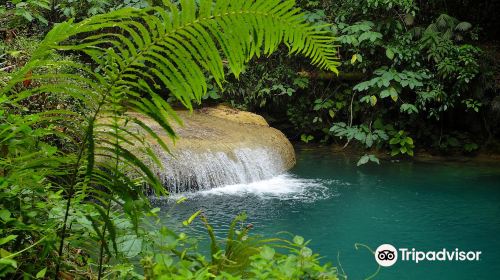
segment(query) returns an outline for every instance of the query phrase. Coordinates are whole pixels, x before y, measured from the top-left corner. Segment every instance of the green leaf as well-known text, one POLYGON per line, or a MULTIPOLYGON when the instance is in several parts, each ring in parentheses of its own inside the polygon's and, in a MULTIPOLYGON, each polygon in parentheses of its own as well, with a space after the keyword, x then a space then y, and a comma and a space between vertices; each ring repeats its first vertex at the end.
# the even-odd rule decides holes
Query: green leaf
POLYGON ((272 248, 268 246, 262 246, 260 254, 264 259, 269 260, 273 259, 273 258, 275 254, 275 250, 272 248))
POLYGON ((370 103, 371 101, 371 96, 367 95, 363 96, 360 100, 360 102, 365 103, 370 103))
POLYGON ((308 87, 309 83, 309 79, 305 77, 299 77, 294 79, 293 84, 297 86, 302 89, 306 89, 308 87))
POLYGON ((195 218, 201 214, 202 212, 202 210, 199 210, 196 212, 187 219, 188 220, 183 221, 183 225, 186 226, 191 224, 195 218))
POLYGON ((4 221, 5 222, 7 222, 11 220, 11 212, 9 210, 5 209, 1 209, 0 212, 0 219, 4 221))
POLYGON ((304 238, 301 236, 297 236, 299 235, 295 236, 293 239, 293 242, 298 245, 302 245, 304 242, 304 238))
POLYGON ((386 56, 391 60, 395 59, 394 58, 394 52, 389 48, 387 48, 386 51, 386 56))
POLYGON ((368 163, 369 159, 369 156, 368 155, 364 155, 364 157, 363 155, 357 163, 357 166, 360 166, 365 164, 368 163))
POLYGON ((377 103, 377 97, 374 95, 373 94, 370 98, 370 102, 371 106, 375 106, 377 103))
POLYGON ((393 87, 390 87, 388 90, 392 100, 395 102, 398 100, 398 94, 397 90, 393 87))
POLYGON ((0 265, 6 265, 14 267, 12 268, 17 268, 17 262, 15 260, 8 258, 0 258, 0 265))
POLYGON ((386 98, 390 96, 390 91, 387 89, 386 89, 381 92, 380 93, 380 97, 382 98, 386 98))
POLYGON ((368 40, 373 43, 374 42, 378 39, 382 39, 382 34, 378 32, 369 31, 362 33, 359 37, 359 42, 361 42, 367 40, 368 40))
POLYGON ((368 134, 366 138, 366 145, 368 148, 372 147, 373 143, 373 138, 372 134, 368 134))
POLYGON ((10 235, 6 237, 0 239, 0 245, 3 245, 17 238, 17 235, 10 235))
POLYGON ((357 91, 364 91, 368 89, 371 85, 371 81, 365 81, 360 83, 355 86, 354 87, 353 89, 357 91))
POLYGON ((22 12, 22 16, 27 20, 30 22, 33 21, 33 17, 31 13, 29 11, 25 10, 23 11, 22 12))
POLYGON ((392 138, 389 143, 391 145, 399 144, 400 143, 400 139, 398 138, 392 138))
POLYGON ((380 164, 380 160, 374 155, 369 155, 370 161, 374 162, 378 164, 380 164))
POLYGON ((143 239, 135 235, 125 235, 117 238, 118 251, 122 253, 128 258, 132 258, 138 255, 139 255, 142 250, 143 239))
POLYGON ((212 91, 209 91, 209 97, 212 99, 216 100, 221 98, 221 97, 218 93, 218 92, 214 90, 210 90, 212 91))
POLYGON ((44 278, 47 270, 47 267, 45 267, 45 268, 39 271, 36 275, 36 279, 44 278))
POLYGON ((187 199, 187 198, 183 196, 184 197, 182 197, 177 200, 176 199, 176 204, 180 204, 186 201, 187 199))
POLYGON ((314 136, 305 134, 302 134, 301 137, 301 141, 307 143, 313 140, 314 140, 314 136))
POLYGON ((366 133, 362 132, 363 131, 356 130, 356 132, 354 134, 354 138, 359 141, 362 142, 364 142, 366 139, 366 133))
POLYGON ((8 256, 12 255, 12 253, 2 248, 0 248, 0 257, 5 258, 10 257, 8 256))
POLYGON ((401 112, 405 112, 409 114, 418 113, 418 110, 415 105, 406 103, 405 103, 401 105, 400 110, 401 112))
POLYGON ((398 98, 398 96, 397 92, 391 92, 391 99, 395 102, 397 102, 398 98))
POLYGON ((305 247, 301 249, 300 253, 302 257, 307 258, 311 257, 313 253, 311 249, 307 247, 305 247))
POLYGON ((48 20, 41 15, 40 14, 36 14, 35 17, 35 18, 43 24, 46 25, 48 25, 48 20))
POLYGON ((354 64, 357 60, 357 54, 354 54, 351 59, 351 64, 354 64))
POLYGON ((359 61, 361 63, 363 60, 363 56, 362 55, 358 53, 357 55, 356 53, 357 61, 359 61))

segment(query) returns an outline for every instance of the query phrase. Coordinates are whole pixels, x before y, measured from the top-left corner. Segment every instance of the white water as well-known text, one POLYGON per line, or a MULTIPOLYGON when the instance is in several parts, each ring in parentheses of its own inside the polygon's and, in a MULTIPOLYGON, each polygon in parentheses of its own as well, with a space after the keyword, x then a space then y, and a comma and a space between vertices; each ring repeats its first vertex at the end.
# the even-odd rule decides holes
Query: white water
POLYGON ((215 188, 193 192, 188 192, 172 194, 166 199, 171 200, 177 200, 181 198, 195 199, 199 198, 215 196, 233 196, 244 197, 253 196, 262 199, 297 200, 302 203, 311 202, 318 200, 326 199, 330 197, 338 195, 337 189, 327 187, 333 185, 343 186, 348 185, 347 183, 338 182, 330 180, 312 179, 299 178, 298 176, 286 173, 264 180, 249 183, 235 184, 227 185, 215 188))
POLYGON ((168 189, 171 194, 168 199, 178 199, 182 197, 193 198, 207 196, 257 196, 263 199, 269 199, 311 201, 327 198, 336 194, 327 186, 333 182, 315 179, 306 179, 287 173, 281 155, 273 149, 259 147, 257 148, 235 148, 231 153, 219 152, 210 152, 198 153, 188 150, 177 152, 174 156, 160 152, 159 157, 163 165, 163 169, 157 170, 163 183, 168 189))
MULTIPOLYGON (((285 172, 285 168, 281 155, 272 149, 261 147, 259 148, 235 148, 232 153, 218 152, 212 152, 198 153, 187 150, 175 154, 175 157, 165 153, 159 153, 159 157, 163 164, 162 170, 157 170, 163 183, 171 193, 178 193, 211 190, 215 191, 230 190, 232 185, 233 189, 239 188, 245 185, 255 190, 259 189, 258 185, 252 185, 251 183, 270 179, 285 172)), ((277 184, 266 187, 278 191, 277 184)))

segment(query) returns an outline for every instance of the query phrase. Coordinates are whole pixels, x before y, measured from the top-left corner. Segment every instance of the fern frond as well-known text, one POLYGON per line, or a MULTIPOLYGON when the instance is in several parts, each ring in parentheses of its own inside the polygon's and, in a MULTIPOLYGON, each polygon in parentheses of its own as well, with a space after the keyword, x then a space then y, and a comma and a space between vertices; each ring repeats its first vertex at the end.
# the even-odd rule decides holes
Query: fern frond
MULTIPOLYGON (((57 24, 47 35, 26 65, 14 74, 6 86, 0 89, 0 96, 6 96, 12 107, 38 94, 67 95, 85 104, 88 110, 74 120, 82 125, 82 132, 72 141, 79 144, 79 150, 65 159, 66 174, 71 178, 63 186, 68 199, 61 235, 64 239, 72 197, 77 193, 87 197, 100 214, 101 222, 95 217, 88 217, 101 242, 109 235, 113 239, 115 234, 110 215, 101 206, 119 205, 129 216, 135 228, 147 203, 144 186, 148 186, 157 194, 166 194, 157 176, 150 168, 150 161, 160 163, 148 147, 147 141, 137 135, 138 128, 166 150, 167 146, 160 136, 143 121, 145 116, 157 123, 173 139, 177 138, 171 124, 180 120, 170 106, 161 96, 161 92, 169 91, 190 110, 193 102, 200 102, 207 91, 206 77, 210 74, 221 87, 225 79, 223 60, 227 62, 233 74, 238 77, 248 61, 254 57, 271 55, 284 42, 291 54, 300 54, 310 59, 312 64, 336 73, 339 65, 334 38, 324 27, 311 25, 300 10, 294 7, 294 0, 181 0, 179 6, 167 3, 163 6, 141 9, 127 8, 92 17, 77 23, 70 21, 57 24), (78 54, 87 58, 92 63, 52 61, 52 53, 65 51, 78 54), (67 73, 47 73, 46 66, 63 63, 71 70, 67 73), (28 75, 35 85, 31 88, 21 87, 28 75), (137 150, 145 151, 142 155, 137 150)), ((109 255, 111 250, 104 243, 103 247, 109 255)), ((112 239, 112 245, 116 251, 116 241, 112 239)), ((37 120, 29 125, 36 125, 41 121, 37 120)), ((64 244, 61 240, 60 254, 64 244)), ((238 245, 230 242, 229 247, 238 245)), ((63 169, 59 163, 56 168, 63 169)))
POLYGON ((207 89, 206 78, 207 71, 220 84, 224 80, 223 61, 225 56, 233 73, 237 76, 243 71, 243 65, 255 56, 268 55, 275 51, 280 43, 285 42, 292 54, 302 54, 311 59, 312 63, 322 68, 337 72, 338 63, 334 40, 327 31, 305 22, 299 10, 294 8, 294 1, 267 0, 243 1, 202 0, 198 6, 194 0, 181 1, 181 8, 169 3, 167 9, 156 7, 140 10, 129 8, 102 15, 74 24, 66 30, 68 38, 74 36, 85 37, 76 45, 59 45, 58 49, 83 51, 102 65, 107 64, 106 73, 115 80, 114 88, 124 87, 131 88, 137 92, 148 95, 152 88, 166 88, 171 92, 185 105, 190 109, 192 99, 200 102, 207 89))

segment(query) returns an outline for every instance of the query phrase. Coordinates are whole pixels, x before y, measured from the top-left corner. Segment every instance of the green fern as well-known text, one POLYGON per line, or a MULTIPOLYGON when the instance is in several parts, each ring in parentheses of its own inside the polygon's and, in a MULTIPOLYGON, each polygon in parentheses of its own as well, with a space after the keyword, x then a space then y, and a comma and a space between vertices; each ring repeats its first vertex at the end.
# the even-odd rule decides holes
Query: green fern
MULTIPOLYGON (((64 168, 58 167, 58 172, 63 169, 66 179, 60 185, 67 199, 66 209, 61 228, 60 258, 62 256, 72 202, 78 194, 79 201, 92 204, 101 218, 89 217, 101 243, 99 272, 101 276, 103 254, 116 253, 115 230, 110 214, 116 207, 124 210, 136 228, 144 210, 148 210, 148 201, 145 195, 145 185, 159 195, 167 194, 158 178, 151 170, 151 162, 159 164, 146 139, 153 139, 167 151, 167 144, 141 120, 146 116, 160 125, 171 138, 176 138, 171 122, 181 122, 160 93, 168 90, 190 110, 193 102, 199 103, 207 91, 206 77, 210 74, 221 87, 225 79, 223 66, 226 61, 234 75, 238 77, 244 66, 252 57, 272 54, 282 42, 288 47, 290 54, 300 54, 311 59, 312 64, 337 73, 338 64, 334 39, 326 29, 305 22, 303 13, 295 8, 293 0, 256 0, 252 1, 216 0, 180 0, 180 7, 166 2, 165 6, 142 9, 127 8, 92 17, 77 23, 70 21, 57 24, 47 35, 25 66, 17 72, 0 92, 0 96, 7 96, 1 104, 15 107, 32 97, 42 94, 66 95, 87 105, 88 113, 73 120, 82 124, 83 132, 71 136, 74 143, 78 143, 78 151, 64 159, 64 168), (78 53, 92 62, 53 61, 51 57, 54 52, 78 53), (56 64, 72 70, 67 73, 46 73, 45 69, 56 64), (28 79, 36 86, 27 88, 19 85, 28 79), (150 137, 137 136, 138 127, 150 137), (111 238, 111 247, 107 242, 111 238)), ((68 112, 57 110, 44 112, 50 118, 32 122, 32 126, 49 124, 67 116, 68 112)))

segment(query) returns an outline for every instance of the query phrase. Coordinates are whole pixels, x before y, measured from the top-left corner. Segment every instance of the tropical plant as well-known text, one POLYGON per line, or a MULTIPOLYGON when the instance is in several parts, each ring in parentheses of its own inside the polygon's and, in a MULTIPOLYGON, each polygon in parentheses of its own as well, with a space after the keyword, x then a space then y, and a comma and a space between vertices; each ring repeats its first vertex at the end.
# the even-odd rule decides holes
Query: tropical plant
MULTIPOLYGON (((298 1, 301 6, 308 9, 306 20, 317 24, 332 23, 331 30, 337 35, 342 72, 339 76, 317 71, 298 60, 288 62, 282 52, 267 60, 254 62, 260 67, 252 67, 239 82, 234 84, 240 92, 246 92, 245 100, 235 100, 235 104, 265 114, 273 126, 280 128, 291 138, 298 141, 345 145, 341 125, 349 129, 352 135, 357 134, 358 138, 351 138, 363 149, 378 149, 391 154, 394 145, 388 143, 400 129, 414 141, 415 151, 424 150, 436 153, 458 153, 465 150, 464 143, 475 143, 478 147, 493 139, 490 121, 483 116, 495 110, 493 99, 498 94, 492 86, 491 65, 478 41, 480 32, 477 25, 458 19, 451 14, 443 14, 441 5, 408 0, 365 0, 333 1, 319 0, 315 1, 298 1), (278 70, 270 74, 274 79, 265 90, 253 91, 256 84, 251 77, 264 77, 267 73, 261 69, 268 65, 278 70), (373 138, 361 136, 371 130, 377 121, 392 126, 391 131, 383 129, 389 137, 380 138, 371 145, 373 138), (293 95, 282 94, 278 100, 272 89, 274 85, 294 89, 293 95), (267 105, 262 109, 245 106, 248 101, 257 97, 267 105), (298 77, 308 78, 307 88, 296 88, 292 82, 298 77), (446 135, 452 135, 461 145, 446 145, 446 135)), ((231 97, 223 95, 220 100, 226 101, 231 97)), ((397 156, 413 154, 400 152, 397 156)))
POLYGON ((120 9, 125 7, 144 8, 152 6, 152 0, 127 0, 123 1, 111 0, 87 0, 83 1, 73 0, 59 0, 54 8, 58 10, 64 17, 68 18, 72 18, 83 19, 87 17, 105 13, 109 11, 120 9))
POLYGON ((19 26, 27 22, 30 23, 37 21, 46 26, 48 23, 45 13, 50 10, 50 0, 27 0, 25 1, 15 0, 13 1, 5 1, 5 4, 0 6, 0 16, 2 16, 0 22, 3 26, 10 28, 14 28, 19 26), (4 24, 5 20, 6 22, 4 26, 4 24))
POLYGON ((170 3, 142 9, 126 8, 89 18, 81 22, 67 21, 55 25, 22 68, 13 73, 0 92, 2 127, 0 140, 2 156, 0 161, 2 218, 0 272, 4 275, 47 276, 64 278, 71 273, 86 275, 95 270, 101 279, 105 273, 104 269, 112 257, 125 256, 123 234, 126 229, 138 235, 142 230, 139 226, 145 214, 154 216, 146 194, 146 189, 158 195, 167 195, 160 181, 151 170, 152 165, 161 164, 147 143, 154 141, 168 151, 166 143, 143 122, 144 118, 150 118, 162 126, 170 137, 176 138, 171 123, 180 121, 163 96, 170 93, 189 109, 207 93, 206 77, 210 74, 220 87, 225 79, 223 67, 225 62, 237 78, 251 57, 271 54, 283 42, 291 54, 301 54, 309 58, 319 68, 337 72, 338 62, 332 36, 322 27, 305 22, 302 15, 291 0, 226 1, 222 0, 182 0, 178 6, 170 3), (84 104, 86 110, 76 112, 70 108, 56 108, 35 113, 26 109, 30 99, 43 96, 65 96, 84 104), (57 52, 78 54, 86 58, 82 61, 52 59, 57 52), (82 257, 91 263, 90 268, 74 267, 82 257), (44 69, 54 66, 64 66, 65 71, 53 73, 44 69), (78 248, 86 249, 87 257, 83 257, 78 248))
MULTIPOLYGON (((212 227, 204 215, 199 213, 188 220, 191 221, 198 215, 206 226, 210 242, 210 260, 199 254, 188 254, 189 261, 177 262, 170 256, 162 252, 144 259, 145 275, 148 279, 221 279, 227 280, 240 279, 260 280, 273 279, 311 279, 336 280, 340 278, 347 279, 332 266, 319 264, 319 255, 313 253, 308 246, 309 242, 300 236, 292 236, 292 238, 265 238, 258 236, 253 236, 249 234, 253 226, 245 223, 246 215, 241 213, 231 222, 227 235, 224 239, 217 238, 212 227), (201 268, 194 272, 187 265, 197 265, 201 268)), ((163 229, 164 234, 169 235, 168 230, 163 229)), ((180 240, 179 235, 173 240, 180 240)))
POLYGON ((412 138, 406 135, 408 134, 402 130, 398 131, 400 132, 395 133, 389 142, 392 148, 391 153, 392 157, 393 156, 400 154, 407 154, 413 157, 414 151, 413 152, 414 147, 414 142, 412 138))

